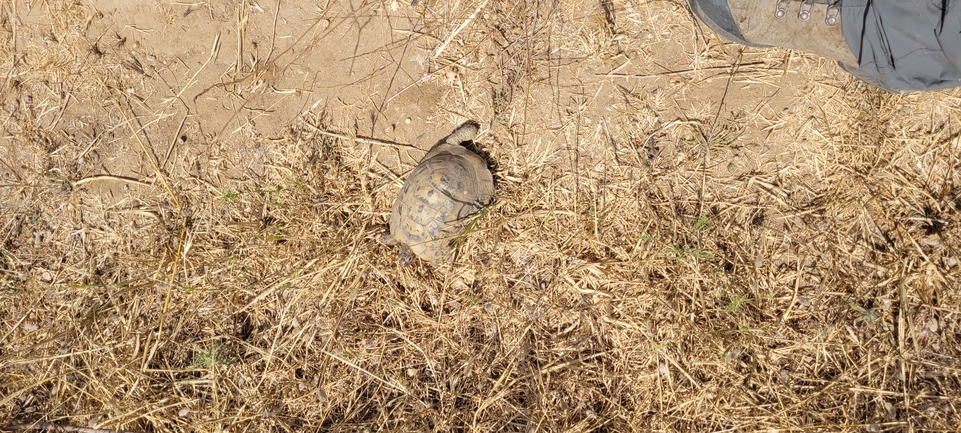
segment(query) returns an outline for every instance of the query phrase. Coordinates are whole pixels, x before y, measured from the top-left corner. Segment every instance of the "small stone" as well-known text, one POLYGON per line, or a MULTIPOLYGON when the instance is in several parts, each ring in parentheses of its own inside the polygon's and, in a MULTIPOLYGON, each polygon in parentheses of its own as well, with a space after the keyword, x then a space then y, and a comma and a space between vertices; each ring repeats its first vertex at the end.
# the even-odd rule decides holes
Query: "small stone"
POLYGON ((317 396, 319 402, 323 403, 328 401, 328 397, 324 391, 321 387, 318 387, 316 392, 317 396))
POLYGON ((726 352, 723 357, 723 358, 725 362, 729 362, 738 358, 742 352, 743 351, 739 348, 732 348, 726 352))
POLYGON ((885 401, 884 400, 883 405, 885 409, 888 413, 888 416, 893 419, 895 415, 894 405, 889 402, 885 401))

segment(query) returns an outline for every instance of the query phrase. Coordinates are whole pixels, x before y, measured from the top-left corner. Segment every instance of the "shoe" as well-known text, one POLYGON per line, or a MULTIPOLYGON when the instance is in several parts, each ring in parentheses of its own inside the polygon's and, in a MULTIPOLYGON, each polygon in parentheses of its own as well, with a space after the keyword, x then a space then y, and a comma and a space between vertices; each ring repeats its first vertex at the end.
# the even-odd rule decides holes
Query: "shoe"
POLYGON ((734 42, 753 47, 781 47, 814 54, 835 60, 846 65, 858 65, 857 60, 844 38, 841 28, 841 0, 689 0, 693 12, 704 24, 723 37, 734 42))

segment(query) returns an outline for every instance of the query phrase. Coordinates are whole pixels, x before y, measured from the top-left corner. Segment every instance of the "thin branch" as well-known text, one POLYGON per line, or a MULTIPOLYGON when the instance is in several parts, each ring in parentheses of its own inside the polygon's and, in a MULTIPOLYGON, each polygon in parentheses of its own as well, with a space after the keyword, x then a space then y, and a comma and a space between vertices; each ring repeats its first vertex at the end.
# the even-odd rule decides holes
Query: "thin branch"
MULTIPOLYGON (((732 68, 729 64, 728 66, 721 66, 689 69, 676 71, 670 71, 661 73, 644 75, 630 74, 617 74, 613 73, 607 74, 595 74, 595 76, 609 78, 628 78, 641 79, 656 78, 668 76, 678 76, 692 74, 696 72, 707 71, 728 71, 732 68)), ((748 63, 740 64, 736 70, 741 71, 745 69, 760 69, 759 66, 765 66, 766 62, 754 62, 748 63)))
POLYGON ((330 137, 351 141, 356 141, 361 143, 379 145, 402 148, 424 152, 425 150, 412 145, 393 142, 369 137, 357 136, 351 136, 346 134, 328 131, 306 122, 305 125, 315 132, 330 137))
POLYGON ((22 424, 0 427, 0 430, 9 431, 21 431, 44 430, 56 432, 98 433, 140 433, 138 432, 116 429, 106 429, 88 428, 65 425, 61 425, 52 423, 34 423, 32 424, 22 424))

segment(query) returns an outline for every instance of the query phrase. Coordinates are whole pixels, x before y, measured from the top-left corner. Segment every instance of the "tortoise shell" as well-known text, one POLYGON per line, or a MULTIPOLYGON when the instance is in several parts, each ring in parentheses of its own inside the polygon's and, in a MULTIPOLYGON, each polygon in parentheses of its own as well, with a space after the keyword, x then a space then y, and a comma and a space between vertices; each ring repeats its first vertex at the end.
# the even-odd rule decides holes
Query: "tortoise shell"
POLYGON ((484 159, 460 144, 472 140, 478 132, 478 124, 470 122, 463 125, 429 151, 411 173, 394 202, 390 219, 390 239, 407 249, 417 257, 433 263, 441 262, 451 255, 449 243, 459 232, 467 221, 482 208, 490 203, 493 197, 494 187, 492 175, 484 159))

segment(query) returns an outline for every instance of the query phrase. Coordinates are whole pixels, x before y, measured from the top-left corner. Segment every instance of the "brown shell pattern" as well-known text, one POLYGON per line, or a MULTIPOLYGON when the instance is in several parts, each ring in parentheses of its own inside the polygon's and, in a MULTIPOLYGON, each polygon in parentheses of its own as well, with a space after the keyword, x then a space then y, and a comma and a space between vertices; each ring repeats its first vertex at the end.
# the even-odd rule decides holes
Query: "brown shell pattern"
POLYGON ((449 243, 471 216, 490 202, 493 196, 493 179, 484 159, 463 147, 455 144, 441 143, 428 153, 412 172, 395 201, 390 221, 390 234, 399 242, 407 245, 417 257, 432 262, 442 261, 450 255, 449 243))

